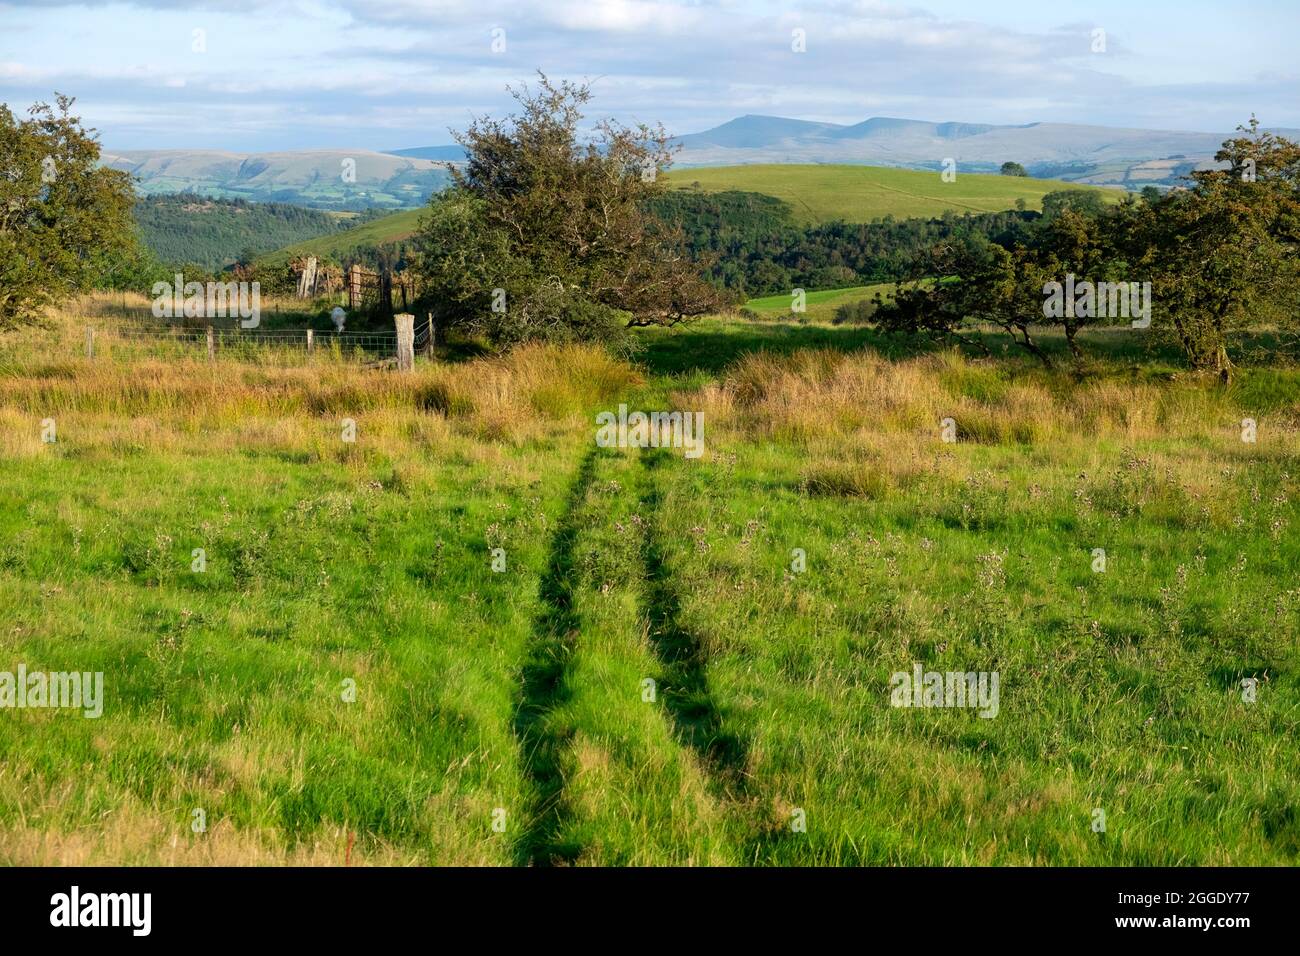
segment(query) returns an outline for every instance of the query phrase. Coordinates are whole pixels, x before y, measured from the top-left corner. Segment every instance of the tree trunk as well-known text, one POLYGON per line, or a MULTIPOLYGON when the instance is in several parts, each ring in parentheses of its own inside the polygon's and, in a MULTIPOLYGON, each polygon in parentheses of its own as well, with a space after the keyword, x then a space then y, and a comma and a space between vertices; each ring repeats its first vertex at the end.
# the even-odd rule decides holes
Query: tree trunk
POLYGON ((1214 351, 1213 356, 1213 368, 1217 373, 1222 383, 1226 385, 1231 381, 1234 368, 1227 351, 1225 344, 1220 343, 1214 351))
POLYGON ((1045 368, 1051 369, 1053 364, 1050 358, 1038 345, 1032 337, 1027 326, 1009 327, 1003 326, 1011 336, 1014 342, 1022 347, 1039 360, 1045 368), (1020 331, 1021 339, 1016 339, 1015 330, 1020 331))
POLYGON ((1076 337, 1079 327, 1066 324, 1064 328, 1068 347, 1074 359, 1078 360, 1082 358, 1082 352, 1076 341, 1076 337))

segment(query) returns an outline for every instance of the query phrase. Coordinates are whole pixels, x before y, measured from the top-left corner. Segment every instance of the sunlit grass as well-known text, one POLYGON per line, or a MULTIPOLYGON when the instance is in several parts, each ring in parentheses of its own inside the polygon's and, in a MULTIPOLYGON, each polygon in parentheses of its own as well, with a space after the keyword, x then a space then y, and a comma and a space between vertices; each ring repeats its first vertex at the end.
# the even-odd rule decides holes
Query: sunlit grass
POLYGON ((1115 345, 1087 365, 1046 370, 1011 353, 987 361, 889 343, 868 330, 711 320, 687 330, 647 333, 640 371, 593 348, 534 348, 458 363, 420 361, 412 374, 330 358, 255 362, 108 351, 85 358, 73 315, 64 327, 0 339, 0 669, 103 670, 107 697, 101 719, 45 710, 0 710, 0 861, 14 863, 598 864, 1294 864, 1300 856, 1298 510, 1300 469, 1300 373, 1286 363, 1243 372, 1228 390, 1115 345), (706 455, 693 462, 665 449, 596 449, 592 412, 618 406, 704 412, 706 455), (1000 713, 890 707, 890 675, 919 663, 928 669, 1000 672, 1000 713), (1242 679, 1258 680, 1257 700, 1243 701, 1242 679), (1256 442, 1241 440, 1245 417, 1256 420, 1256 442))

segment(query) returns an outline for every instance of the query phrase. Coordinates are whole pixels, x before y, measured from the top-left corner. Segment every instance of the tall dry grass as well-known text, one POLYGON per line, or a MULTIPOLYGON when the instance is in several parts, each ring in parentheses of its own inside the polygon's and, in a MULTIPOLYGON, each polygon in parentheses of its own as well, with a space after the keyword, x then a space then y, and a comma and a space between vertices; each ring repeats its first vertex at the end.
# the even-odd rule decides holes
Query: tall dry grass
POLYGON ((943 422, 952 419, 957 444, 985 446, 995 458, 999 449, 1019 449, 1018 458, 1078 473, 1104 468, 1109 449, 1147 447, 1156 472, 1177 471, 1189 485, 1208 489, 1217 482, 1215 448, 1237 455, 1288 458, 1300 447, 1300 407, 1256 412, 1213 383, 1191 380, 1151 384, 1104 373, 1076 382, 1066 370, 1051 372, 945 353, 892 361, 873 352, 806 350, 785 355, 763 352, 745 355, 718 380, 677 398, 682 407, 703 410, 713 443, 771 441, 795 448, 806 461, 806 481, 811 490, 876 498, 933 481, 936 488, 974 478, 980 462, 994 458, 955 454, 955 445, 942 442, 943 422), (1248 416, 1257 419, 1260 434, 1255 445, 1240 442, 1241 420, 1248 416))
POLYGON ((400 438, 412 429, 451 430, 485 440, 518 443, 543 437, 559 422, 573 422, 641 381, 636 370, 593 346, 526 346, 504 356, 457 363, 420 362, 411 373, 326 360, 294 368, 225 361, 210 363, 192 358, 119 361, 108 358, 46 359, 35 350, 0 367, 0 420, 3 424, 3 454, 37 453, 40 449, 39 421, 53 417, 62 429, 77 429, 105 443, 124 437, 138 443, 160 442, 168 437, 223 432, 237 438, 261 435, 287 439, 324 421, 366 417, 368 427, 400 438))
MULTIPOLYGON (((849 353, 826 350, 806 350, 787 355, 762 352, 744 356, 720 379, 690 397, 717 424, 748 436, 808 442, 855 432, 923 433, 927 439, 937 433, 944 417, 955 420, 958 441, 986 444, 1065 442, 1100 436, 1130 440, 1156 440, 1174 431, 1184 438, 1213 437, 1248 413, 1227 392, 1195 382, 1158 385, 1107 378, 1074 382, 1066 371, 1025 373, 947 353, 894 361, 868 351, 849 353)), ((1272 422, 1292 436, 1296 432, 1295 414, 1279 414, 1272 422)))

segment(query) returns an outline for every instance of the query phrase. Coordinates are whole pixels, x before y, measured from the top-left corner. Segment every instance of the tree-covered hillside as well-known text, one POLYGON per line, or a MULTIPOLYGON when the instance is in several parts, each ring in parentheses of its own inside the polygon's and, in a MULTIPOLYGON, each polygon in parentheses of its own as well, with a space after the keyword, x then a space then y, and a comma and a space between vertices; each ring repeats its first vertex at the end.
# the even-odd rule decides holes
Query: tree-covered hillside
MULTIPOLYGON (((1026 224, 1041 217, 1037 212, 1023 210, 957 215, 950 211, 937 218, 894 219, 891 215, 872 222, 832 222, 816 225, 796 224, 788 203, 767 195, 736 191, 712 193, 681 189, 656 198, 652 209, 664 222, 681 228, 685 245, 714 282, 746 298, 790 292, 793 288, 830 289, 903 279, 916 254, 938 241, 977 235, 1008 247, 1023 235, 1026 224)), ((1068 196, 1092 194, 1067 191, 1044 196, 1045 208, 1055 208, 1068 196)))
MULTIPOLYGON (((916 255, 937 241, 977 235, 1009 247, 1023 236, 1026 225, 1040 218, 1040 213, 1024 210, 960 215, 950 212, 938 218, 894 220, 890 215, 872 222, 833 222, 810 226, 797 223, 788 203, 768 195, 738 191, 714 192, 683 189, 669 191, 647 200, 647 209, 673 229, 680 228, 683 245, 707 277, 732 293, 735 300, 784 293, 794 288, 829 289, 903 279, 916 255)), ((371 267, 406 268, 412 257, 411 233, 425 210, 388 214, 337 233, 285 247, 261 257, 258 264, 278 269, 295 256, 311 254, 340 263, 359 262, 371 267)), ((1070 190, 1046 195, 1042 201, 1045 210, 1054 210, 1066 202, 1093 201, 1100 193, 1070 190)))
POLYGON ((144 242, 162 261, 194 263, 215 270, 231 265, 246 254, 258 254, 300 241, 327 234, 357 223, 358 219, 341 219, 329 213, 283 203, 254 203, 239 199, 232 200, 214 199, 184 193, 140 198, 133 210, 144 242))

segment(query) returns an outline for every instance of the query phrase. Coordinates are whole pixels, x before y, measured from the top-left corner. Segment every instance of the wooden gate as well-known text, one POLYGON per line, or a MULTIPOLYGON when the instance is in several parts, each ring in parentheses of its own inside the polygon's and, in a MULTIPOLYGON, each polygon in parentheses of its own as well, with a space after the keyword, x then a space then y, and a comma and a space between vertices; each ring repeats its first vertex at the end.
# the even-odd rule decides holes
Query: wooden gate
POLYGON ((418 296, 414 275, 409 272, 393 272, 386 269, 375 271, 367 269, 356 263, 348 269, 346 284, 349 312, 368 311, 389 314, 408 311, 414 304, 418 296))
POLYGON ((354 264, 349 268, 346 288, 350 312, 371 311, 392 312, 391 281, 388 272, 378 272, 366 269, 358 264, 354 264))

